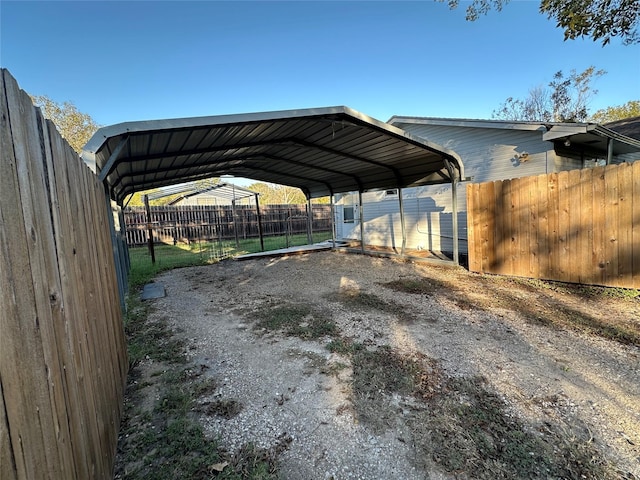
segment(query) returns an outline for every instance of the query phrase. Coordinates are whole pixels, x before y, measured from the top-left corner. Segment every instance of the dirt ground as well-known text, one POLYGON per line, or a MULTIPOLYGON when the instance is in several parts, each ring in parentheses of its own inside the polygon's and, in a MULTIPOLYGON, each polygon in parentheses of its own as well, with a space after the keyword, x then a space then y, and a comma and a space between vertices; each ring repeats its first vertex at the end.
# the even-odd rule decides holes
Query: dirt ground
POLYGON ((529 464, 530 470, 511 470, 509 452, 519 443, 533 462, 542 465, 547 458, 577 456, 573 466, 581 463, 606 464, 620 478, 640 478, 640 349, 638 343, 640 300, 606 295, 599 290, 473 274, 461 269, 335 252, 321 252, 297 256, 223 262, 209 266, 179 269, 163 274, 156 280, 166 286, 167 297, 153 301, 151 319, 167 320, 175 334, 187 340, 187 358, 213 379, 217 388, 201 399, 201 403, 233 406, 224 414, 200 415, 207 434, 216 438, 231 454, 248 443, 267 449, 277 448, 280 477, 293 480, 336 479, 518 478, 525 471, 537 472, 535 478, 572 478, 573 467, 566 467, 560 475, 529 464), (478 398, 494 407, 472 410, 478 398), (411 376, 410 386, 393 381, 411 376), (465 426, 469 415, 480 428, 465 426))

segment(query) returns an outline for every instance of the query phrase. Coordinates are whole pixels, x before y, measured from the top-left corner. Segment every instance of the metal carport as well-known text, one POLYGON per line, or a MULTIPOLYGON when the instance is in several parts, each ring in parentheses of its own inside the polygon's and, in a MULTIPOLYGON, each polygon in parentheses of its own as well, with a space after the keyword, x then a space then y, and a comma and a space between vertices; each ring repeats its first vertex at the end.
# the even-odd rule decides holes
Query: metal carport
MULTIPOLYGON (((451 183, 455 211, 456 183, 464 177, 464 166, 459 156, 453 151, 414 136, 398 128, 367 116, 347 107, 334 107, 123 123, 100 128, 83 149, 82 157, 104 183, 108 196, 121 206, 133 192, 224 175, 231 175, 300 188, 308 199, 349 192, 412 187, 443 183, 451 183)), ((404 239, 403 195, 399 195, 401 220, 404 239)), ((454 260, 458 262, 457 245, 454 241, 454 260)), ((454 211, 454 234, 457 238, 456 212, 454 211)))

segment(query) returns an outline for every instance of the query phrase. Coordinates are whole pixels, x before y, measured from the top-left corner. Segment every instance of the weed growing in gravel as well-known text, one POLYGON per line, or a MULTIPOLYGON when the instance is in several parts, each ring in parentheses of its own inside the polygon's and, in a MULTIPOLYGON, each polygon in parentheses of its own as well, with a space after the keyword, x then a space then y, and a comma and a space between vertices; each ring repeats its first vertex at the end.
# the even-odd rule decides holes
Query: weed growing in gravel
POLYGON ((277 306, 261 311, 258 315, 259 319, 254 328, 258 330, 279 332, 289 336, 295 336, 306 340, 313 339, 317 339, 326 336, 332 337, 339 335, 339 330, 336 323, 321 312, 316 311, 307 305, 293 304, 286 304, 277 306))
POLYGON ((414 294, 430 294, 435 293, 447 288, 445 283, 435 279, 429 278, 417 278, 403 278, 385 283, 383 286, 397 291, 414 294))
POLYGON ((377 311, 396 316, 402 323, 412 323, 413 319, 411 313, 411 309, 406 305, 402 305, 392 301, 385 300, 377 295, 353 288, 354 289, 344 289, 336 293, 328 295, 327 298, 332 301, 338 301, 350 309, 365 311, 377 311))
POLYGON ((333 341, 330 345, 333 350, 350 356, 353 370, 353 406, 358 419, 377 432, 396 427, 395 422, 402 421, 410 428, 417 451, 418 466, 427 469, 434 463, 453 474, 478 479, 513 478, 564 478, 609 479, 617 478, 612 468, 602 457, 590 440, 546 424, 538 430, 510 413, 505 402, 487 386, 481 377, 463 378, 446 376, 437 362, 421 354, 405 355, 385 346, 372 350, 356 347, 348 342, 333 341), (398 419, 397 411, 403 404, 409 413, 398 419), (393 396, 404 398, 399 407, 393 396))
POLYGON ((547 424, 544 432, 536 431, 509 412, 503 400, 489 389, 481 377, 467 378, 447 378, 444 390, 448 393, 433 397, 428 403, 427 409, 421 411, 412 419, 410 424, 417 448, 424 454, 429 456, 449 472, 464 472, 473 478, 484 479, 507 478, 563 478, 608 479, 617 478, 612 469, 588 439, 580 439, 547 424))
POLYGON ((382 285, 393 290, 411 294, 423 294, 427 295, 437 293, 447 298, 463 310, 478 310, 489 311, 496 307, 517 312, 530 322, 555 328, 565 328, 601 337, 621 343, 640 346, 640 326, 635 322, 612 316, 603 321, 576 309, 569 303, 565 303, 550 296, 546 291, 559 292, 579 298, 624 298, 634 302, 640 297, 640 291, 626 289, 564 284, 559 282, 491 276, 474 277, 474 285, 466 287, 425 277, 404 278, 386 283, 382 285), (480 288, 492 292, 490 303, 483 297, 474 295, 473 288, 480 288))
POLYGON ((332 353, 336 353, 344 355, 352 355, 363 349, 365 346, 358 342, 354 342, 353 340, 341 337, 331 340, 325 347, 332 353))
POLYGON ((240 413, 243 407, 242 404, 235 400, 223 399, 225 400, 217 400, 203 404, 202 409, 208 416, 219 416, 227 419, 231 419, 240 413))

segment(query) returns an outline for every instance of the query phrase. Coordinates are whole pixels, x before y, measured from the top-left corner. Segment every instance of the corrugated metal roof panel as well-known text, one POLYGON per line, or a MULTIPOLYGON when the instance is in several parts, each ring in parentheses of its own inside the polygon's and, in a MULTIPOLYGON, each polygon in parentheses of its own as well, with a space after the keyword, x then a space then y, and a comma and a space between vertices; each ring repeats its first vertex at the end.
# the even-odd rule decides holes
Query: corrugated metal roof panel
POLYGON ((120 203, 130 194, 138 191, 227 174, 301 188, 310 199, 342 192, 416 186, 451 181, 445 163, 450 161, 460 178, 464 176, 462 161, 456 153, 412 135, 398 128, 366 116, 346 107, 327 108, 125 123, 101 128, 85 146, 82 156, 109 186, 113 198, 120 203))

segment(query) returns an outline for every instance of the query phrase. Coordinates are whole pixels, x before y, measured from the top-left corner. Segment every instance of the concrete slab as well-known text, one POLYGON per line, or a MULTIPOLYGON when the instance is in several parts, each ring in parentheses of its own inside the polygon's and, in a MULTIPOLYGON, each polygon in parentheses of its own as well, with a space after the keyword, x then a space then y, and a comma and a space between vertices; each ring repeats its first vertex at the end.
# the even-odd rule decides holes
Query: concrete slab
MULTIPOLYGON (((234 260, 244 260, 264 257, 283 256, 300 254, 315 251, 329 250, 333 248, 333 241, 326 241, 319 243, 292 247, 262 252, 247 254, 234 257, 234 260)), ((336 242, 336 246, 340 246, 343 242, 336 242)))
POLYGON ((155 283, 150 283, 145 285, 141 294, 141 300, 146 300, 153 299, 162 298, 166 296, 165 288, 162 284, 153 282, 155 283))

